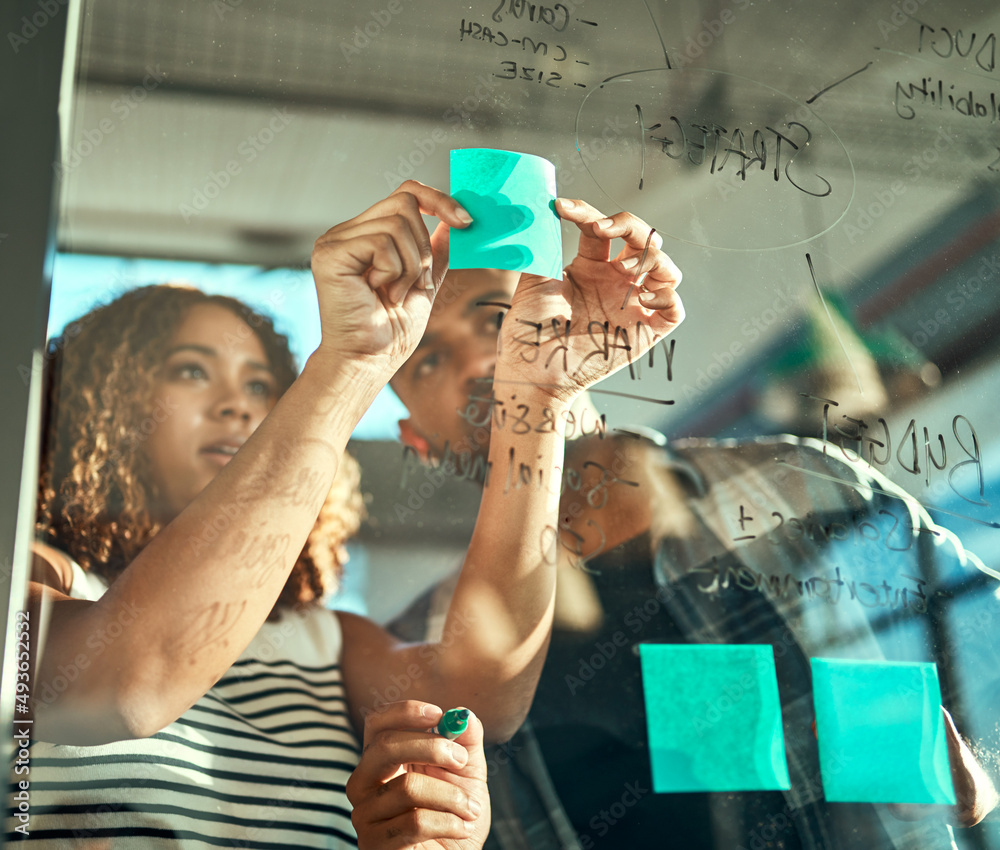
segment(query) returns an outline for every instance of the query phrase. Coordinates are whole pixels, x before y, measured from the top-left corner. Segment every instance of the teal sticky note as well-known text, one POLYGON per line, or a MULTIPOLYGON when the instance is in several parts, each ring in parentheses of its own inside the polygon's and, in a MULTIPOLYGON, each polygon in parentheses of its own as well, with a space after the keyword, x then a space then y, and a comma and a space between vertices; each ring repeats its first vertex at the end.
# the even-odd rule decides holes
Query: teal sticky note
POLYGON ((811 658, 815 712, 822 779, 826 800, 833 802, 903 803, 914 804, 955 804, 950 771, 937 670, 934 663, 865 661, 811 658))
POLYGON ((455 149, 451 153, 451 195, 473 216, 473 223, 464 229, 453 228, 450 233, 449 264, 452 269, 491 268, 524 272, 562 279, 562 253, 560 223, 554 207, 556 195, 555 168, 551 162, 533 155, 492 149, 455 149))
POLYGON ((773 651, 770 645, 689 645, 641 644, 640 653, 653 786, 656 793, 712 791, 786 790, 790 788, 773 651))

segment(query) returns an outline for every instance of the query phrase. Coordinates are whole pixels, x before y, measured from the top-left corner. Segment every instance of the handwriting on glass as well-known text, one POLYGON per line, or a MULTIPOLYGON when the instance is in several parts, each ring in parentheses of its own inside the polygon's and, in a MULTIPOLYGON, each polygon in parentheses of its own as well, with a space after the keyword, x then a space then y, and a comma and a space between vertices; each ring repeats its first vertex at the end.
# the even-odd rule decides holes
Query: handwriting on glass
POLYGON ((502 80, 521 80, 552 88, 575 87, 586 88, 586 84, 572 80, 573 72, 580 66, 589 66, 589 61, 572 56, 572 47, 554 40, 560 38, 577 23, 597 28, 598 22, 572 17, 574 4, 557 3, 548 5, 528 2, 524 0, 501 0, 489 16, 493 25, 462 18, 459 29, 459 41, 482 44, 502 50, 514 58, 502 59, 493 77, 502 80), (532 27, 532 35, 527 35, 523 30, 532 27))
POLYGON ((947 471, 946 481, 956 495, 965 501, 978 505, 989 506, 989 502, 985 500, 985 482, 979 438, 973 425, 966 416, 959 414, 952 418, 951 430, 960 453, 956 463, 954 450, 951 465, 948 460, 948 442, 941 432, 931 435, 931 429, 924 425, 919 438, 916 420, 911 418, 893 450, 892 434, 886 420, 879 416, 871 426, 866 420, 845 415, 833 422, 831 434, 830 408, 839 406, 838 401, 802 394, 806 397, 822 402, 822 434, 825 441, 839 444, 844 457, 849 461, 862 461, 871 466, 887 466, 897 462, 904 471, 915 476, 923 475, 926 486, 931 484, 932 470, 947 471), (978 498, 971 497, 962 492, 954 478, 963 469, 975 475, 978 498), (850 443, 856 444, 853 448, 847 448, 850 443))
MULTIPOLYGON (((898 81, 895 85, 894 104, 896 115, 905 120, 913 120, 916 116, 918 108, 927 106, 941 111, 946 110, 965 117, 987 119, 991 124, 1000 120, 1000 106, 995 92, 986 93, 969 88, 958 89, 954 83, 932 76, 921 76, 919 83, 898 81)), ((931 59, 972 59, 978 72, 992 73, 996 67, 996 34, 988 33, 984 36, 975 32, 965 34, 961 28, 954 31, 947 27, 934 27, 921 22, 917 37, 917 54, 931 55, 931 59)))
POLYGON ((717 123, 681 121, 676 115, 670 115, 666 122, 645 126, 641 106, 637 105, 642 142, 641 155, 645 159, 647 141, 659 143, 662 154, 673 160, 683 160, 694 166, 708 165, 710 174, 722 173, 731 159, 736 174, 744 181, 751 166, 757 165, 760 173, 769 171, 776 182, 783 176, 796 190, 815 197, 826 197, 833 192, 831 183, 819 174, 808 177, 792 172, 796 155, 810 143, 813 133, 803 122, 790 121, 785 124, 785 133, 770 126, 755 129, 737 127, 731 131, 717 123))

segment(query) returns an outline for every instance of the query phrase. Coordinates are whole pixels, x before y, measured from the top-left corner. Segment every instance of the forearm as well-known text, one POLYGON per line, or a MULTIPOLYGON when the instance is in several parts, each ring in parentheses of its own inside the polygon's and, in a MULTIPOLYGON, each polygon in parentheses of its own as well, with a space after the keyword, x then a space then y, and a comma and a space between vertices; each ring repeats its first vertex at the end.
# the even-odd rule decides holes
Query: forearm
POLYGON ((53 680, 62 666, 80 657, 81 648, 92 647, 79 675, 38 718, 49 737, 80 741, 90 735, 111 739, 149 734, 176 718, 212 686, 238 657, 267 617, 304 545, 330 487, 352 428, 381 386, 355 366, 319 362, 314 358, 248 441, 202 492, 140 552, 99 601, 89 604, 56 603, 37 682, 53 680), (122 612, 132 612, 120 639, 95 643, 93 638, 122 620, 122 612))
MULTIPOLYGON (((510 426, 492 433, 489 460, 489 472, 473 536, 448 614, 437 661, 443 698, 471 706, 483 719, 490 738, 503 737, 517 728, 529 708, 547 649, 553 615, 559 528, 558 511, 565 441, 561 431, 516 433, 510 426), (453 634, 462 634, 462 641, 448 640, 453 634)), ((567 404, 529 386, 517 390, 518 403, 551 408, 556 423, 567 404)), ((496 385, 502 386, 502 372, 498 370, 496 385)))

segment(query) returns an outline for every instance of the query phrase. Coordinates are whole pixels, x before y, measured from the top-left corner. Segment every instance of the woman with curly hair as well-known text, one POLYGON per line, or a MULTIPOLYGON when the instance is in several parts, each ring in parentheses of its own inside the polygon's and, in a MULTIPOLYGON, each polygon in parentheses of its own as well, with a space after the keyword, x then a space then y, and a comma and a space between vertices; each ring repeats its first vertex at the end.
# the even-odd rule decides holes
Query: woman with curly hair
MULTIPOLYGON (((530 479, 488 481, 466 560, 439 643, 400 644, 370 620, 319 605, 337 581, 343 542, 359 525, 358 468, 344 453, 350 433, 377 393, 417 346, 447 266, 448 227, 466 227, 472 219, 452 198, 410 180, 388 198, 318 238, 312 256, 322 332, 321 343, 297 376, 283 336, 237 301, 170 286, 137 290, 85 316, 55 348, 30 600, 33 646, 30 811, 11 820, 8 836, 49 845, 131 848, 160 846, 480 848, 490 824, 483 739, 506 740, 525 718, 543 661, 551 624, 562 433, 503 429, 492 436, 489 462, 531 469, 530 479), (448 705, 471 708, 469 729, 456 740, 430 734, 448 705), (431 236, 421 214, 442 220, 431 236)), ((586 204, 561 202, 560 213, 582 229, 577 273, 563 281, 524 277, 510 312, 526 318, 560 314, 567 328, 563 349, 579 358, 593 347, 586 333, 568 333, 614 316, 618 322, 640 318, 662 336, 681 320, 671 281, 658 282, 663 315, 640 305, 622 312, 621 297, 638 275, 665 265, 640 229, 609 221, 586 204), (607 248, 617 235, 627 247, 613 262, 607 248)), ((572 375, 522 352, 513 336, 502 341, 494 381, 516 386, 519 401, 558 417, 588 385, 626 364, 595 360, 572 375)))
MULTIPOLYGON (((111 583, 172 516, 158 482, 183 459, 170 456, 165 442, 182 423, 176 414, 178 402, 156 397, 157 389, 168 382, 195 387, 209 379, 198 351, 172 348, 171 343, 185 320, 202 318, 209 333, 237 318, 244 338, 232 336, 223 343, 230 352, 242 341, 264 350, 252 390, 266 409, 292 385, 297 373, 286 337, 275 331, 272 321, 232 297, 206 294, 190 286, 162 285, 136 289, 72 322, 69 332, 49 343, 48 419, 39 484, 37 520, 38 541, 65 553, 85 571, 111 583)), ((276 617, 280 608, 321 600, 335 589, 347 554, 342 544, 359 529, 363 509, 357 463, 345 452, 337 477, 270 616, 276 617)), ((204 474, 211 475, 234 454, 239 441, 205 452, 204 474)))

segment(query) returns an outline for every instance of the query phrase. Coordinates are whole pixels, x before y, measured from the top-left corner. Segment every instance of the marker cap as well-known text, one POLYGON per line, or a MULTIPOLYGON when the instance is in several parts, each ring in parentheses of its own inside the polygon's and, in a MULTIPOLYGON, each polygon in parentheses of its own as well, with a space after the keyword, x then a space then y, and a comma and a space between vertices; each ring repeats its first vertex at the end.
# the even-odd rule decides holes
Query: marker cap
POLYGON ((465 732, 468 727, 470 712, 468 709, 460 708, 455 708, 446 711, 437 725, 436 730, 439 734, 451 740, 453 740, 465 732))

